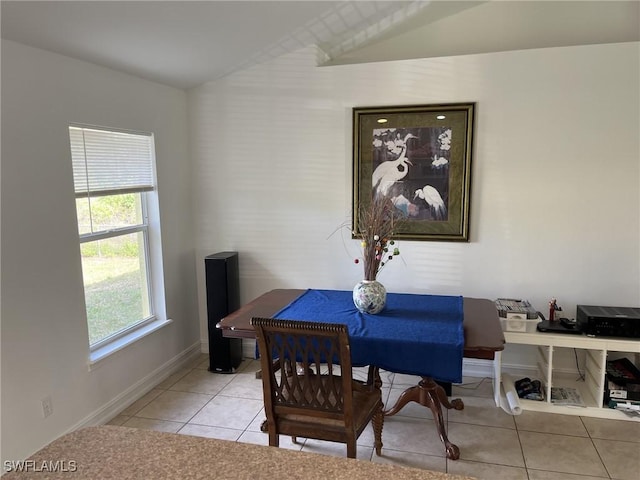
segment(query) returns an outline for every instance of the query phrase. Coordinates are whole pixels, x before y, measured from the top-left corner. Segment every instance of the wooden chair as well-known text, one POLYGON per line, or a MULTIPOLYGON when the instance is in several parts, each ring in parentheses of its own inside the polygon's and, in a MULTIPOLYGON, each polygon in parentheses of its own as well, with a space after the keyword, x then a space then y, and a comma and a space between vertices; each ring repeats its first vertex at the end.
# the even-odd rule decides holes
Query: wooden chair
POLYGON ((356 459, 356 441, 369 422, 373 424, 376 454, 381 455, 382 442, 381 438, 384 418, 379 376, 377 367, 369 367, 368 382, 355 381, 352 377, 352 368, 348 333, 345 325, 262 318, 252 318, 251 323, 255 327, 261 362, 263 389, 269 445, 279 447, 279 434, 291 435, 295 443, 297 436, 343 443, 347 444, 347 457, 356 459))

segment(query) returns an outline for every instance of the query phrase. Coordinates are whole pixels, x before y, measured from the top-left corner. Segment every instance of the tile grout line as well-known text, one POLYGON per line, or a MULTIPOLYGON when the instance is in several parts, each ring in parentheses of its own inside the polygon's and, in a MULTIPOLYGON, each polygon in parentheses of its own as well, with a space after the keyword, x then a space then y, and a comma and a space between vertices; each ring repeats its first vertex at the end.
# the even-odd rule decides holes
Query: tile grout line
POLYGON ((524 466, 525 472, 527 479, 530 479, 529 468, 527 464, 527 460, 525 455, 524 453, 524 449, 522 444, 522 440, 520 434, 520 430, 518 426, 518 424, 515 418, 513 418, 514 426, 515 424, 515 429, 519 444, 524 466))
POLYGON ((581 422, 587 433, 589 439, 605 471, 606 472, 609 479, 613 478, 602 457, 599 450, 594 442, 594 438, 592 437, 591 433, 587 427, 582 416, 579 416, 581 422))
MULTIPOLYGON (((212 395, 210 399, 201 407, 186 421, 181 429, 188 424, 215 398, 220 394, 221 390, 217 393, 212 395)), ((247 368, 247 365, 245 367, 229 374, 229 376, 234 376, 226 384, 224 388, 232 382, 236 375, 247 368)), ((181 379, 185 377, 197 368, 196 367, 189 369, 189 372, 182 376, 181 379)), ((179 380, 172 384, 175 385, 179 380)), ((210 373, 215 374, 214 371, 210 373)), ((188 393, 193 393, 192 391, 188 393)), ((207 369, 207 371, 211 371, 207 369)))

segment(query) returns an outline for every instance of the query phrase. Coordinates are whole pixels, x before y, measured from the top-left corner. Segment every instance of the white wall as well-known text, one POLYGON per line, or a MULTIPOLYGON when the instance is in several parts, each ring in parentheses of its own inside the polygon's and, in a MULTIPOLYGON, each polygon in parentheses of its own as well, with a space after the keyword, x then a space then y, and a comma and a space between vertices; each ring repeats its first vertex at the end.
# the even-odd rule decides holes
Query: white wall
POLYGON ((200 348, 195 281, 190 163, 188 159, 186 95, 183 91, 159 85, 107 69, 8 41, 2 41, 2 421, 2 459, 17 460, 23 458, 71 428, 99 419, 110 405, 140 387, 161 368, 200 348), (167 313, 174 322, 101 362, 90 372, 88 368, 88 345, 68 134, 69 122, 75 122, 151 132, 155 134, 159 198, 161 215, 167 313), (54 415, 43 419, 41 401, 47 394, 52 396, 54 415))
POLYGON ((195 172, 197 244, 201 337, 206 343, 206 320, 203 290, 202 257, 217 250, 239 250, 242 300, 246 301, 273 288, 351 288, 362 277, 361 266, 353 265, 360 248, 346 227, 331 235, 350 216, 352 159, 351 108, 357 106, 476 102, 477 110, 472 175, 470 242, 400 242, 401 259, 387 266, 379 278, 389 291, 525 298, 542 311, 553 296, 571 317, 577 304, 640 305, 640 155, 639 43, 629 43, 532 50, 333 67, 316 67, 316 50, 309 48, 189 91, 190 139, 195 172))

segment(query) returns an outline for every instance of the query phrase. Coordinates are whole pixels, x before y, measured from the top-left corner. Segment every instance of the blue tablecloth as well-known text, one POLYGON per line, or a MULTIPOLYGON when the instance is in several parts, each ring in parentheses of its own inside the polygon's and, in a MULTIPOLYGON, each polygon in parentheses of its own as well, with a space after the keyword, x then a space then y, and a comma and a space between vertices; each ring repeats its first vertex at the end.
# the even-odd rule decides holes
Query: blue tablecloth
POLYGON ((381 313, 374 315, 360 313, 354 306, 351 291, 323 290, 306 290, 306 292, 275 314, 273 318, 347 324, 349 332, 353 366, 375 365, 387 371, 431 377, 441 381, 457 383, 462 381, 462 365, 464 341, 463 326, 463 296, 451 296, 400 294, 388 293, 386 307, 381 313))

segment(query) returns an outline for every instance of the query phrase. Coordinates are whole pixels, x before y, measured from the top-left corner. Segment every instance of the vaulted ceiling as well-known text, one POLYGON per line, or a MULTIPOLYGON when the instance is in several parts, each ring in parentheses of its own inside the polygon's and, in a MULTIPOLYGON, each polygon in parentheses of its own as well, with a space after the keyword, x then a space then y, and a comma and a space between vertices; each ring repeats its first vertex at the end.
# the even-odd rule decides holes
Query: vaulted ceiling
POLYGON ((313 44, 317 45, 325 54, 323 65, 331 65, 562 46, 635 41, 640 40, 640 1, 630 1, 279 1, 3 1, 1 5, 1 33, 4 38, 105 66, 165 84, 185 89, 219 78, 246 67, 313 44))

